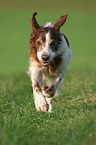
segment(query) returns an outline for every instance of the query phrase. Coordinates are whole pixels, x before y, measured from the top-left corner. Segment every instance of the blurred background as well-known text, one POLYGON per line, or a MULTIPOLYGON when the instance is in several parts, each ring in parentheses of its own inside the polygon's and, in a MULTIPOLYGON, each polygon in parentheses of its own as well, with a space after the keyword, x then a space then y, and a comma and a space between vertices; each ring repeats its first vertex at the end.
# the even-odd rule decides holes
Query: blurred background
POLYGON ((85 69, 92 70, 96 70, 96 16, 96 0, 63 0, 49 0, 47 1, 43 0, 37 1, 39 0, 15 0, 17 1, 9 0, 0 0, 0 75, 15 74, 26 72, 28 68, 29 60, 29 43, 31 31, 31 27, 30 23, 31 17, 33 12, 36 11, 38 12, 37 19, 39 24, 42 25, 48 21, 50 21, 54 24, 59 18, 62 15, 68 14, 68 18, 65 24, 61 29, 66 36, 68 37, 72 51, 73 51, 73 58, 69 65, 69 70, 76 71, 85 69))

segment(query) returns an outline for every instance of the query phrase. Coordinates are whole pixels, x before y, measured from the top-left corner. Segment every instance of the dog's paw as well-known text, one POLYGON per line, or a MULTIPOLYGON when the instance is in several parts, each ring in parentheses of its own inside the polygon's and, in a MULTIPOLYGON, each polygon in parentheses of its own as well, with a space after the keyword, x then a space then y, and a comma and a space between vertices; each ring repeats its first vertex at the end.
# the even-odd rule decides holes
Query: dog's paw
POLYGON ((35 97, 34 95, 34 100, 36 108, 37 111, 46 112, 48 111, 48 107, 49 107, 45 100, 45 99, 41 93, 37 94, 35 97))
POLYGON ((42 92, 44 96, 49 97, 53 97, 55 93, 55 86, 48 87, 47 85, 42 87, 42 92))

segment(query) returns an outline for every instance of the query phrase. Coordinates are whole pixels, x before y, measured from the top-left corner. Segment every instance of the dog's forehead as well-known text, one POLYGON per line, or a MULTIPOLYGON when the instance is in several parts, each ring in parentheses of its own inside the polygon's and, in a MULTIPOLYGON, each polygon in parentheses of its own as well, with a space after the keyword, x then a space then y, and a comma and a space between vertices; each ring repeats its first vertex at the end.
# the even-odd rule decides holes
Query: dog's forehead
POLYGON ((36 30, 34 36, 35 34, 35 39, 39 39, 39 38, 43 40, 44 42, 46 39, 46 34, 49 38, 50 36, 50 39, 56 39, 58 34, 57 30, 53 28, 47 27, 42 27, 36 30))

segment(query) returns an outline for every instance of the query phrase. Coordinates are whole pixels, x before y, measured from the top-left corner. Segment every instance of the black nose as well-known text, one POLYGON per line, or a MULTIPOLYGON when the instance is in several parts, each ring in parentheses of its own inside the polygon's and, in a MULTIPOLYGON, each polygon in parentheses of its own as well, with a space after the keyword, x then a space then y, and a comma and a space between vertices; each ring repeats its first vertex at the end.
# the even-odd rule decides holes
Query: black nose
POLYGON ((44 61, 48 61, 49 59, 49 55, 42 55, 42 60, 44 61))

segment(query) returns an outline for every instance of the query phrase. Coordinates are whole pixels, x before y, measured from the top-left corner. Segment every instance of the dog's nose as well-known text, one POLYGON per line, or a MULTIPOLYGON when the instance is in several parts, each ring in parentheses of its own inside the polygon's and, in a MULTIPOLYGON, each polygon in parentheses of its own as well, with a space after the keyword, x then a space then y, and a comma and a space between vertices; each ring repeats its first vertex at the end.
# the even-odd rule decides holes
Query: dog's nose
POLYGON ((44 61, 48 61, 49 59, 49 55, 42 55, 42 60, 44 61))

